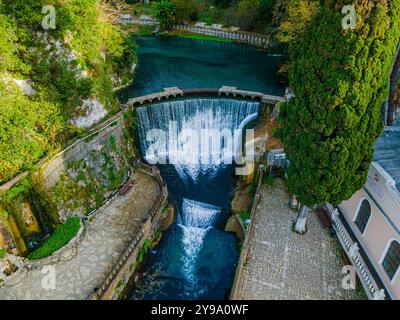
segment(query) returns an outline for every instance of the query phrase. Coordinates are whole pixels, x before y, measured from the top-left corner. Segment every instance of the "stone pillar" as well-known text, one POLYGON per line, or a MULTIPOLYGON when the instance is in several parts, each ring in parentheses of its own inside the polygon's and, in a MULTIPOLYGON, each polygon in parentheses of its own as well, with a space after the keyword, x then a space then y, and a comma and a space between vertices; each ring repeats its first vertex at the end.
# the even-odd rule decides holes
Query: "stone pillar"
POLYGON ((350 247, 349 252, 349 254, 351 258, 355 258, 359 250, 359 248, 358 243, 352 243, 354 244, 350 247))
POLYGON ((289 207, 292 209, 298 209, 299 203, 295 195, 292 195, 292 196, 289 202, 289 207))
POLYGON ((373 300, 385 300, 386 294, 385 296, 385 292, 382 288, 381 290, 375 292, 373 298, 373 300))

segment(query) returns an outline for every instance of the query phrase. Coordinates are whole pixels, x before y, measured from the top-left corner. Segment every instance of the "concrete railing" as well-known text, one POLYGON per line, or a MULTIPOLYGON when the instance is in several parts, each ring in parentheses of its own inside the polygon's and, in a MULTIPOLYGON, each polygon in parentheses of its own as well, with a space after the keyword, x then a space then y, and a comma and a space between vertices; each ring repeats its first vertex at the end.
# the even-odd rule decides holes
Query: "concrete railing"
POLYGON ((199 89, 201 88, 191 89, 181 89, 177 87, 166 88, 161 92, 146 95, 129 99, 125 106, 131 107, 148 103, 152 103, 155 101, 159 101, 163 100, 174 99, 178 97, 205 95, 216 96, 223 96, 247 99, 258 100, 263 103, 267 103, 274 104, 285 101, 287 99, 283 96, 269 95, 264 93, 252 91, 245 90, 241 90, 236 87, 230 86, 223 86, 218 89, 212 88, 208 88, 199 89))
MULTIPOLYGON (((139 232, 132 237, 128 245, 119 258, 117 262, 103 282, 100 288, 96 291, 94 295, 89 298, 94 299, 103 299, 105 294, 109 291, 111 287, 116 285, 116 279, 122 278, 121 277, 120 273, 123 273, 127 263, 132 260, 133 256, 137 255, 140 247, 147 238, 145 228, 141 228, 139 232)), ((135 165, 136 169, 155 178, 160 186, 161 191, 158 197, 148 213, 147 218, 143 221, 144 225, 150 225, 154 228, 157 213, 161 212, 168 197, 168 192, 166 184, 162 177, 158 168, 149 166, 139 161, 137 161, 135 165)))
POLYGON ((258 99, 263 103, 275 104, 281 102, 285 101, 285 97, 265 94, 260 92, 241 90, 236 87, 228 86, 224 86, 219 89, 219 95, 223 95, 237 97, 245 98, 258 99))
POLYGON ((178 96, 183 96, 184 94, 182 90, 177 87, 172 87, 170 88, 166 88, 161 92, 146 95, 129 99, 127 103, 126 102, 127 106, 132 106, 140 104, 141 105, 145 103, 151 103, 156 100, 161 101, 162 99, 175 98, 178 96))
POLYGON ((250 222, 246 230, 242 247, 240 256, 236 270, 235 278, 233 284, 231 291, 230 299, 235 301, 238 297, 238 295, 240 288, 241 281, 242 279, 243 269, 247 261, 248 256, 250 247, 250 241, 254 232, 255 220, 256 213, 257 209, 257 206, 260 201, 261 196, 259 192, 262 183, 264 171, 263 168, 260 168, 260 173, 258 181, 257 189, 253 200, 250 217, 250 222))
POLYGON ((383 289, 380 289, 373 277, 363 258, 359 252, 359 247, 357 242, 353 242, 351 237, 346 228, 339 217, 339 213, 337 209, 333 207, 334 206, 328 203, 325 206, 330 216, 334 230, 335 230, 341 245, 349 258, 355 269, 362 285, 367 295, 370 300, 385 300, 385 293, 383 289))
POLYGON ((182 25, 181 25, 176 25, 175 29, 189 32, 199 34, 205 35, 212 36, 225 39, 247 44, 267 48, 270 43, 270 37, 266 35, 240 31, 230 31, 226 29, 220 28, 214 28, 211 26, 182 25))
MULTIPOLYGON (((225 28, 221 25, 213 25, 209 26, 204 23, 198 23, 191 25, 189 24, 185 25, 175 25, 174 29, 188 32, 216 37, 233 41, 266 48, 270 43, 270 37, 266 35, 251 32, 239 31, 238 28, 225 28)), ((122 24, 129 25, 148 25, 157 26, 161 24, 150 16, 146 16, 134 17, 130 15, 121 15, 118 21, 122 24)))

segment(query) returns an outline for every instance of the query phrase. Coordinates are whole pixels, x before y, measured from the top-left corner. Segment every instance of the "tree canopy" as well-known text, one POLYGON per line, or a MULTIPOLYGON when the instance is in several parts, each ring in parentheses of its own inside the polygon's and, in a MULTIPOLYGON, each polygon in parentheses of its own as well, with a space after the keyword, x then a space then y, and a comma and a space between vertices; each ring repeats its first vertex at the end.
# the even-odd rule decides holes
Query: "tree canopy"
POLYGON ((282 108, 279 120, 281 125, 278 134, 282 138, 290 165, 287 173, 290 191, 298 196, 300 201, 309 206, 331 202, 334 206, 349 198, 365 183, 369 167, 373 157, 373 147, 383 128, 381 117, 381 108, 388 95, 388 81, 400 34, 400 1, 385 1, 373 2, 366 0, 359 0, 356 7, 358 16, 356 30, 343 30, 341 9, 346 1, 325 1, 306 29, 290 47, 291 65, 289 75, 289 82, 296 96, 287 105, 282 108))
POLYGON ((52 1, 56 12, 56 28, 52 30, 44 30, 41 23, 43 18, 42 7, 50 2, 43 0, 0 0, 0 182, 6 181, 21 171, 29 168, 49 151, 68 142, 78 130, 71 125, 70 120, 79 114, 79 109, 83 100, 94 98, 98 100, 111 112, 118 109, 119 104, 113 91, 113 78, 120 78, 123 83, 131 80, 131 66, 135 61, 135 48, 132 44, 112 22, 105 9, 108 4, 102 0, 88 0, 52 1), (37 94, 27 96, 17 83, 30 83, 37 94))

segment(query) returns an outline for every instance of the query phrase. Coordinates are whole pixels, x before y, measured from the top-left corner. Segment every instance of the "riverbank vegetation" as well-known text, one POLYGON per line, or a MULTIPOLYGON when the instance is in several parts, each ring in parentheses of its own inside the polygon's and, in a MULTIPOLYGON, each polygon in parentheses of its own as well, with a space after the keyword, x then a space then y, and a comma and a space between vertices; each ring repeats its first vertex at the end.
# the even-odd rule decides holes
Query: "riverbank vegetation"
POLYGON ((220 24, 227 27, 234 26, 238 27, 245 31, 250 31, 269 34, 279 43, 286 44, 294 40, 302 31, 315 13, 320 4, 318 0, 246 0, 161 0, 159 1, 153 1, 152 4, 134 4, 131 12, 137 16, 142 14, 153 15, 157 19, 161 19, 162 25, 170 26, 174 23, 192 22, 199 21, 204 22, 210 25, 215 24, 220 24))
POLYGON ((0 0, 0 155, 0 183, 10 179, 23 170, 31 169, 39 159, 53 150, 64 145, 85 128, 77 125, 76 119, 86 116, 96 118, 93 113, 112 113, 119 109, 119 103, 112 88, 129 83, 132 77, 131 67, 136 61, 135 48, 132 40, 127 40, 114 22, 114 17, 108 14, 109 2, 93 0, 54 1, 55 15, 55 29, 42 29, 42 19, 46 16, 42 12, 42 7, 49 3, 41 0, 28 1, 20 0, 11 1, 0 0))
POLYGON ((42 246, 29 254, 28 258, 32 260, 36 260, 44 258, 49 256, 67 244, 76 236, 80 229, 80 219, 76 217, 69 218, 64 224, 59 224, 50 237, 46 240, 42 246))

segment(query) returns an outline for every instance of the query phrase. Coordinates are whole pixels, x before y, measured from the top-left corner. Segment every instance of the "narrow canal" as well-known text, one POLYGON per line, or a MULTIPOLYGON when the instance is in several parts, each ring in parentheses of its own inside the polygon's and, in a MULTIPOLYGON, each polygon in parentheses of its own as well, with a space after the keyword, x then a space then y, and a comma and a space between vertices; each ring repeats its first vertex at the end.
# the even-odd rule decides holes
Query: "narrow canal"
MULTIPOLYGON (((235 235, 223 231, 230 213, 231 197, 235 184, 235 165, 231 163, 241 136, 237 135, 237 129, 243 129, 258 117, 260 103, 230 99, 221 99, 200 97, 152 104, 137 109, 141 150, 144 157, 148 162, 165 159, 168 163, 159 165, 162 175, 167 183, 171 200, 177 207, 176 221, 164 235, 158 247, 149 256, 144 267, 143 286, 130 292, 130 299, 223 299, 229 296, 239 255, 235 235)), ((158 91, 165 87, 177 86, 183 88, 217 88, 223 85, 230 85, 249 90, 255 90, 273 94, 283 94, 284 86, 280 84, 275 72, 281 57, 271 56, 247 46, 206 41, 166 38, 144 38, 138 40, 140 47, 137 75, 130 90, 125 92, 127 97, 158 91)))

